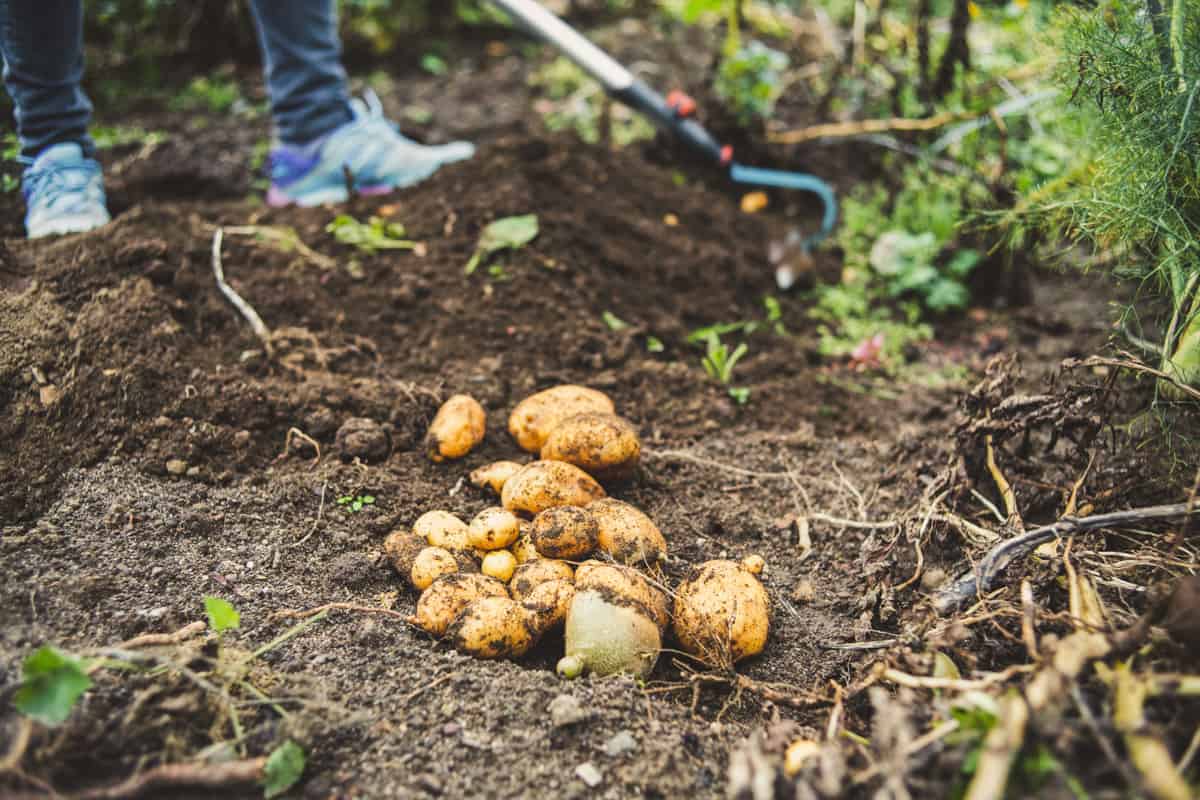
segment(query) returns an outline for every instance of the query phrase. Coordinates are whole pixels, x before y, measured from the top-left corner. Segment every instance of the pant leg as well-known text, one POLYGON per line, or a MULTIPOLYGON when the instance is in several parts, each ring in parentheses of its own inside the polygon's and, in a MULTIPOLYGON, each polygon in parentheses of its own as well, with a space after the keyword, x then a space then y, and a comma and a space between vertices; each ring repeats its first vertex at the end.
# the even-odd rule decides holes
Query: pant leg
POLYGON ((83 17, 82 0, 0 0, 0 52, 4 60, 3 80, 15 107, 15 118, 23 156, 33 158, 50 145, 66 142, 79 142, 87 155, 91 155, 95 148, 88 132, 93 107, 80 85, 84 67, 82 40, 83 17))
POLYGON ((346 74, 341 62, 341 44, 338 36, 336 0, 252 0, 251 6, 261 47, 267 86, 278 139, 286 145, 304 145, 316 140, 353 118, 350 108, 346 74))

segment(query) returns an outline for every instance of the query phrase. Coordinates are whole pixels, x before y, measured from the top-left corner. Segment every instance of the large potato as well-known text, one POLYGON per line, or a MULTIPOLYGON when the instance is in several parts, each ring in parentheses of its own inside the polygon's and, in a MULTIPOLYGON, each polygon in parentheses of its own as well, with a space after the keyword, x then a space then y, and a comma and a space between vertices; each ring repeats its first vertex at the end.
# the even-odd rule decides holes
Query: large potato
POLYGON ((486 415, 482 406, 473 398, 467 395, 459 394, 451 397, 439 408, 428 430, 425 441, 427 453, 434 462, 463 457, 484 439, 486 428, 486 415))
POLYGON ((533 616, 535 633, 538 637, 563 624, 569 611, 575 592, 575 587, 569 580, 555 579, 538 584, 525 598, 520 601, 523 608, 533 616))
POLYGON ((583 506, 606 495, 604 489, 590 476, 578 468, 564 462, 539 460, 525 466, 505 483, 501 497, 504 508, 535 515, 549 508, 560 506, 583 506))
POLYGON ((646 576, 630 567, 590 560, 578 566, 575 573, 575 584, 581 590, 596 590, 607 596, 618 596, 626 603, 636 605, 646 613, 661 630, 669 623, 669 602, 665 593, 650 583, 646 576))
POLYGON ((557 506, 540 512, 533 520, 530 535, 537 552, 545 558, 575 560, 585 557, 595 550, 598 540, 598 524, 588 511, 577 506, 557 506))
POLYGON ((565 418, 552 428, 540 451, 540 458, 562 461, 576 465, 603 483, 628 481, 635 476, 640 462, 641 444, 637 431, 632 424, 623 418, 610 413, 587 412, 565 418))
POLYGON ((504 549, 516 541, 520 531, 519 520, 512 512, 504 508, 492 507, 483 510, 473 518, 468 529, 468 541, 471 547, 486 551, 504 549))
POLYGON ((468 604, 446 632, 458 651, 480 658, 516 658, 527 652, 536 639, 536 616, 510 598, 497 596, 478 599, 468 604))
POLYGON ((509 582, 509 590, 513 597, 519 601, 523 600, 540 584, 556 580, 574 581, 574 571, 571 566, 564 561, 549 559, 538 559, 521 564, 516 568, 509 582))
POLYGON ((501 494, 504 483, 521 468, 521 464, 511 461, 497 461, 479 468, 471 472, 469 476, 469 481, 478 488, 489 488, 497 495, 501 494))
POLYGON ((588 504, 587 510, 597 522, 598 547, 619 562, 634 565, 653 565, 665 559, 667 552, 667 544, 661 531, 649 517, 630 504, 611 498, 603 498, 588 504))
POLYGON ((465 574, 460 572, 443 576, 434 581, 421 595, 416 606, 416 614, 409 620, 424 630, 436 636, 442 636, 450 625, 466 606, 476 599, 487 597, 499 597, 508 598, 508 593, 503 583, 492 578, 478 574, 465 574))
POLYGON ((581 386, 568 384, 554 387, 537 393, 526 398, 515 407, 510 416, 508 426, 510 432, 520 447, 535 454, 539 452, 553 428, 563 419, 584 412, 615 413, 615 408, 611 399, 602 392, 581 386))
POLYGON ((769 599, 765 589, 756 577, 735 561, 715 560, 704 563, 677 590, 674 608, 674 631, 684 649, 715 667, 724 667, 762 651, 769 634, 769 599))
POLYGON ((586 672, 601 676, 619 673, 628 673, 640 678, 650 674, 662 648, 660 627, 648 616, 640 605, 613 594, 593 589, 582 589, 577 584, 565 621, 565 655, 556 666, 559 674, 570 679, 586 672))
POLYGON ((450 512, 439 510, 426 512, 413 523, 413 533, 425 539, 429 545, 450 550, 468 550, 470 547, 468 539, 468 525, 450 512))

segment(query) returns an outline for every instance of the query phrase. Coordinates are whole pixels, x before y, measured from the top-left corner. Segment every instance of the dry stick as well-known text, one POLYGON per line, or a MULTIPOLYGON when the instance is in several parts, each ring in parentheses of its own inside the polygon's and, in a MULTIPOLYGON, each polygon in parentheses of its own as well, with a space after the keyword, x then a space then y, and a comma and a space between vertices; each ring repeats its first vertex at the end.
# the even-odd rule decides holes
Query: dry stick
POLYGON ((1036 629, 1036 607, 1031 583, 1027 580, 1022 580, 1021 585, 1022 617, 1022 638, 1031 660, 1037 661, 1039 657, 1036 629))
POLYGON ((1013 690, 1000 699, 998 720, 984 739, 975 773, 966 793, 965 800, 998 800, 1004 796, 1010 769, 1023 744, 1030 709, 1017 691, 1013 690))
POLYGON ((1181 391, 1196 400, 1200 400, 1200 391, 1186 384, 1181 383, 1173 377, 1166 373, 1134 359, 1123 360, 1095 356, 1082 360, 1068 359, 1063 362, 1063 368, 1072 369, 1076 367, 1105 366, 1127 369, 1146 373, 1172 384, 1181 391))
POLYGON ((218 227, 214 234, 212 246, 212 270, 219 289, 248 322, 269 356, 273 356, 273 350, 270 331, 254 308, 244 299, 226 282, 221 257, 221 247, 223 239, 223 228, 218 227))
POLYGON ((74 796, 79 800, 103 800, 109 798, 123 798, 136 796, 151 790, 169 787, 191 787, 211 789, 219 789, 235 785, 261 782, 265 774, 267 757, 256 758, 223 763, 190 763, 162 765, 130 778, 114 786, 93 789, 74 796))
POLYGON ((285 438, 285 448, 280 457, 286 456, 291 451, 291 443, 294 438, 308 444, 314 448, 316 455, 312 465, 315 467, 321 461, 321 454, 320 443, 296 427, 290 427, 285 438))
POLYGON ((1121 733, 1130 759, 1140 774, 1142 784, 1150 795, 1158 800, 1189 800, 1194 796, 1185 778, 1176 768, 1169 749, 1149 725, 1144 712, 1144 703, 1152 688, 1147 678, 1134 675, 1127 662, 1117 665, 1113 671, 1113 723, 1117 731, 1121 733))
POLYGON ((1186 517, 1200 512, 1200 508, 1190 508, 1186 502, 1116 512, 1081 518, 1064 518, 1055 523, 1037 528, 1001 542, 988 551, 974 570, 961 576, 948 588, 939 593, 934 600, 934 608, 942 615, 950 613, 993 587, 1002 571, 1015 560, 1028 555, 1040 544, 1067 535, 1107 527, 1115 527, 1149 521, 1186 517))
POLYGON ((176 644, 187 640, 207 630, 207 624, 202 621, 196 621, 172 633, 144 634, 133 638, 115 646, 119 649, 135 649, 141 647, 176 644))
POLYGON ((973 118, 977 115, 969 112, 943 112, 927 118, 900 118, 872 119, 813 125, 804 128, 768 134, 768 141, 781 144, 799 144, 816 139, 829 138, 845 138, 868 134, 876 134, 894 132, 917 132, 934 130, 952 122, 973 118))
POLYGON ((305 536, 286 547, 296 547, 304 544, 316 531, 322 519, 325 505, 326 490, 328 485, 327 479, 322 485, 319 503, 318 513, 311 528, 305 536))
POLYGON ((287 609, 280 610, 271 615, 271 619, 298 618, 307 618, 331 610, 345 610, 366 613, 377 613, 398 618, 405 622, 409 622, 409 616, 393 610, 379 607, 363 606, 346 602, 334 602, 302 611, 287 609))

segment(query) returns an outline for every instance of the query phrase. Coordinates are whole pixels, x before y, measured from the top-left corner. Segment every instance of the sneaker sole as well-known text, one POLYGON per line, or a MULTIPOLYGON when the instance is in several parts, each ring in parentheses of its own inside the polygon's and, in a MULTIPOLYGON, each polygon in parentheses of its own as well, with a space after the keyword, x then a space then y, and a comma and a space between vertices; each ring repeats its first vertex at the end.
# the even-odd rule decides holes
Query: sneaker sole
POLYGON ((51 221, 41 224, 27 225, 27 238, 34 239, 53 236, 87 232, 107 224, 112 220, 107 215, 103 218, 92 215, 80 216, 57 217, 51 221))

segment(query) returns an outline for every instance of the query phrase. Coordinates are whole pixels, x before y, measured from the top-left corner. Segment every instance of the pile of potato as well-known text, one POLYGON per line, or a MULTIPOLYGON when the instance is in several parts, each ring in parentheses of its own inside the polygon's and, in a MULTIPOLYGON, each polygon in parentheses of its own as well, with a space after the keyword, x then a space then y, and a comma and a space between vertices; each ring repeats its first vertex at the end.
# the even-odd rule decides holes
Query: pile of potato
MULTIPOLYGON (((539 457, 526 465, 504 460, 473 471, 469 478, 475 486, 495 492, 501 505, 484 509, 468 523, 448 511, 428 511, 407 530, 393 531, 383 546, 397 572, 421 593, 412 622, 432 635, 449 639, 458 650, 480 658, 519 658, 550 632, 563 631, 566 653, 557 666, 561 675, 628 673, 644 677, 655 665, 669 624, 683 649, 713 664, 727 664, 762 651, 768 635, 769 600, 757 576, 763 560, 755 556, 742 563, 714 560, 701 565, 674 592, 673 612, 660 564, 667 558, 667 541, 653 521, 636 507, 608 496, 604 487, 631 481, 639 469, 641 444, 634 426, 616 414, 612 400, 600 391, 567 384, 537 393, 517 404, 509 419, 509 431, 519 446, 539 457)), ((477 402, 465 395, 455 395, 438 411, 427 437, 428 454, 435 462, 462 457, 485 438, 485 414, 477 402)))

